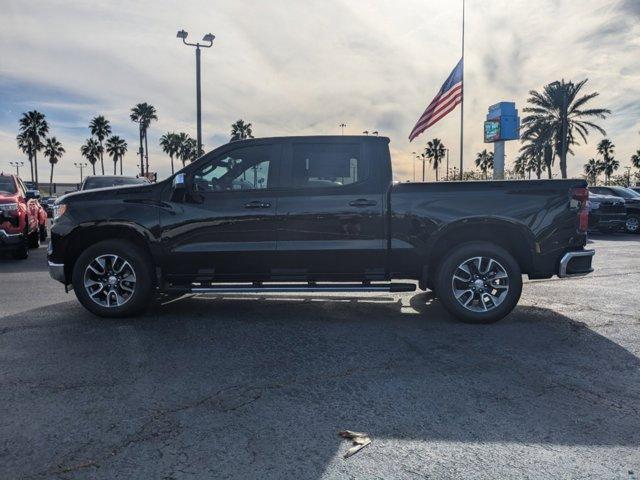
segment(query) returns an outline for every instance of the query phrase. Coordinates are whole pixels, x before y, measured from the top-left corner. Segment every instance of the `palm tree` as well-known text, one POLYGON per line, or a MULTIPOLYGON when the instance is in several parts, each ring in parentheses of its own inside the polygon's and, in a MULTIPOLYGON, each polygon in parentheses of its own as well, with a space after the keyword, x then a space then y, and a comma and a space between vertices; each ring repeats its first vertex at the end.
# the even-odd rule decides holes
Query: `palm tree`
POLYGON ((597 92, 582 95, 581 91, 588 79, 583 80, 577 83, 563 81, 548 83, 541 93, 534 90, 529 91, 530 96, 526 101, 531 105, 522 109, 530 115, 523 118, 523 138, 535 130, 544 142, 554 146, 555 153, 560 159, 560 167, 562 178, 567 178, 566 153, 572 153, 569 145, 578 144, 576 133, 586 143, 591 128, 605 135, 605 130, 591 120, 595 118, 604 119, 612 111, 602 108, 584 108, 588 103, 599 95, 597 92), (563 126, 566 126, 566 133, 565 142, 562 141, 563 126), (564 152, 561 150, 564 142, 564 152))
POLYGON ((90 123, 89 126, 91 134, 95 136, 98 140, 101 148, 100 154, 101 170, 102 175, 104 175, 104 169, 103 154, 104 150, 103 145, 103 140, 108 137, 111 133, 111 128, 108 120, 104 116, 100 115, 93 118, 90 123))
POLYGON ((146 164, 146 172, 149 173, 148 143, 147 138, 147 132, 150 125, 153 120, 158 120, 157 113, 155 107, 145 102, 144 103, 140 103, 131 109, 130 120, 139 124, 140 140, 140 148, 139 150, 141 166, 141 174, 145 176, 145 162, 146 164))
POLYGON ((475 162, 476 166, 483 172, 483 176, 486 181, 487 178, 487 173, 489 169, 493 169, 494 156, 493 152, 488 152, 485 148, 483 151, 478 153, 475 162))
POLYGON ((19 127, 20 133, 30 139, 31 147, 31 151, 33 155, 33 169, 35 176, 35 183, 37 189, 38 185, 37 152, 42 150, 44 146, 43 141, 44 137, 48 133, 49 127, 44 114, 35 110, 24 113, 23 114, 19 121, 19 127))
POLYGON ((101 147, 97 141, 93 138, 89 138, 81 147, 80 151, 82 156, 86 158, 92 166, 94 176, 96 173, 95 168, 95 164, 100 157, 101 147))
POLYGON ((197 145, 197 141, 185 134, 186 138, 183 138, 180 145, 180 151, 179 156, 182 161, 184 169, 186 161, 192 162, 198 158, 197 145))
POLYGON ((542 171, 546 169, 550 180, 552 178, 551 165, 553 159, 553 155, 544 155, 547 144, 542 143, 542 139, 533 132, 531 132, 527 137, 523 137, 523 141, 528 141, 522 145, 519 151, 526 157, 536 172, 536 177, 540 180, 542 171))
POLYGON ((514 173, 523 179, 526 177, 527 167, 527 155, 522 154, 515 158, 517 159, 514 162, 514 173))
POLYGON ((639 149, 636 153, 631 156, 631 162, 634 167, 638 169, 640 169, 640 151, 639 149))
POLYGON ((602 171, 605 175, 607 185, 609 184, 612 173, 619 168, 619 162, 613 158, 615 145, 608 139, 604 138, 598 143, 597 147, 597 151, 603 158, 602 163, 602 171))
POLYGON ((584 165, 584 172, 588 180, 591 185, 596 185, 599 174, 603 171, 603 165, 601 161, 591 158, 584 165))
POLYGON ((22 152, 28 156, 28 160, 30 165, 31 179, 32 183, 34 180, 33 157, 34 151, 32 141, 28 135, 24 133, 19 133, 16 138, 18 147, 22 152))
POLYGON ((49 191, 50 196, 53 190, 52 186, 53 182, 53 176, 54 166, 59 160, 65 152, 65 150, 62 145, 55 136, 46 139, 44 146, 44 156, 48 159, 51 166, 50 178, 49 191))
POLYGON ((425 150, 425 154, 429 161, 433 163, 433 167, 435 171, 436 175, 436 181, 438 181, 438 169, 442 159, 445 158, 446 150, 440 139, 434 138, 433 140, 428 142, 425 150))
POLYGON ((117 172, 116 170, 117 166, 119 160, 120 162, 120 175, 122 175, 122 161, 123 157, 127 150, 128 145, 124 139, 118 136, 113 135, 109 138, 106 143, 106 149, 108 153, 112 158, 114 163, 114 176, 117 172))
POLYGON ((236 120, 236 122, 232 124, 231 135, 231 141, 244 140, 242 139, 254 138, 252 132, 252 123, 245 123, 242 119, 236 120))
POLYGON ((174 156, 177 156, 179 154, 182 141, 179 135, 172 132, 168 132, 160 138, 160 144, 164 152, 170 156, 171 166, 171 173, 174 174, 174 156))

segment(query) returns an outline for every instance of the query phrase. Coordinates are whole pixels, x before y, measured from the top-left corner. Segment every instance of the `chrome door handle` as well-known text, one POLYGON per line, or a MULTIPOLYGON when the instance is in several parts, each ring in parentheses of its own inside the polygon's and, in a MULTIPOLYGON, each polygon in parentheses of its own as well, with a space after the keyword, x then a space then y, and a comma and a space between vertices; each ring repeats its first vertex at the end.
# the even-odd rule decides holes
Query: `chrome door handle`
POLYGON ((350 206, 359 207, 364 207, 373 206, 377 205, 377 202, 372 200, 362 199, 358 199, 350 202, 349 203, 350 206))
POLYGON ((270 208, 270 203, 263 202, 261 201, 254 201, 244 204, 244 208, 270 208))

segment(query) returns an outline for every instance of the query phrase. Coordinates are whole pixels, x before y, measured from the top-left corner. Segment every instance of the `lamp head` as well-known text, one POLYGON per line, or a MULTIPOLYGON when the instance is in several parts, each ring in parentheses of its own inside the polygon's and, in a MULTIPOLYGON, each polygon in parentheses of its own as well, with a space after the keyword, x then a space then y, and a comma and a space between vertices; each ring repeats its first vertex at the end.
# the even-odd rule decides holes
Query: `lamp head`
POLYGON ((210 33, 207 33, 203 38, 202 40, 206 42, 210 42, 211 43, 214 41, 215 37, 216 36, 210 33))
POLYGON ((189 33, 184 30, 179 30, 181 31, 178 31, 176 36, 177 38, 181 38, 182 40, 186 40, 188 34, 189 33))

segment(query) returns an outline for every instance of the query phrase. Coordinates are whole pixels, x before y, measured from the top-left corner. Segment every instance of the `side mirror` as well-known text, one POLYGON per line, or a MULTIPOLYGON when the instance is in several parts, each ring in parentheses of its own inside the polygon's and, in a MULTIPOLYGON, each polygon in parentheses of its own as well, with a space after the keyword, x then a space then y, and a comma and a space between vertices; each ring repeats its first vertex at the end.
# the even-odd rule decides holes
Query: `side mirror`
POLYGON ((173 182, 173 186, 174 190, 178 190, 185 189, 186 187, 186 175, 183 173, 179 173, 174 177, 173 182))
POLYGON ((40 192, 37 190, 26 190, 25 195, 26 199, 29 200, 33 199, 37 200, 40 199, 40 192))

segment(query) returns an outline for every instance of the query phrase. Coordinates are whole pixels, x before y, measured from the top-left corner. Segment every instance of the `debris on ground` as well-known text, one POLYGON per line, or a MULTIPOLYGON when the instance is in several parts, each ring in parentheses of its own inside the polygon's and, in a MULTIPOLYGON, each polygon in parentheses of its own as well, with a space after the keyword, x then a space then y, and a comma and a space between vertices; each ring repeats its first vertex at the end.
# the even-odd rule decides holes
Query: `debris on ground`
POLYGON ((338 434, 343 438, 352 440, 354 446, 353 446, 344 454, 343 458, 348 458, 358 452, 365 447, 371 444, 371 440, 368 434, 360 432, 355 432, 347 430, 339 431, 338 434))

